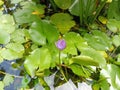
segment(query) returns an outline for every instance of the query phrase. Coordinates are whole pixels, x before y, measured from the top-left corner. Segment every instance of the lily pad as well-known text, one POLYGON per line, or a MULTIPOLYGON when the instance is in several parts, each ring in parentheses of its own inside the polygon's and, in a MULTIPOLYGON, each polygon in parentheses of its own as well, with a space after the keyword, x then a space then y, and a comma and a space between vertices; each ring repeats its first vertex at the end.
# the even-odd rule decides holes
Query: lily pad
POLYGON ((63 9, 67 9, 71 6, 72 0, 54 0, 55 4, 60 8, 63 9), (66 2, 67 2, 67 3, 66 4, 66 2))
POLYGON ((71 20, 73 19, 73 17, 66 13, 56 13, 52 15, 51 18, 51 22, 56 25, 56 26, 61 33, 63 34, 67 32, 75 25, 75 21, 71 20))

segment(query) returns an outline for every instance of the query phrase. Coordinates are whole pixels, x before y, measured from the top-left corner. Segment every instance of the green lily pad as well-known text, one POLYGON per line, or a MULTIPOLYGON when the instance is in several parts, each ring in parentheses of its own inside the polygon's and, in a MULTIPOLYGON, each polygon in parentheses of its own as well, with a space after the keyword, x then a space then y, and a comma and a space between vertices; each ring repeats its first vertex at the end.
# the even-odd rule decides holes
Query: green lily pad
POLYGON ((35 76, 35 72, 38 67, 40 72, 41 71, 42 71, 49 68, 51 63, 51 56, 49 50, 46 48, 39 48, 41 49, 38 48, 36 49, 32 52, 31 53, 26 59, 24 63, 24 66, 26 70, 31 77, 34 77, 35 76))
POLYGON ((115 33, 119 31, 120 31, 120 21, 118 21, 114 19, 109 19, 107 23, 107 26, 109 30, 115 33))
POLYGON ((0 44, 7 44, 10 40, 10 34, 5 31, 1 29, 0 30, 0 44))
POLYGON ((4 84, 1 80, 0 83, 0 90, 4 90, 4 84))
POLYGON ((116 47, 120 46, 120 35, 117 35, 113 36, 113 43, 116 47))
POLYGON ((63 9, 67 9, 71 6, 72 0, 54 0, 55 3, 59 8, 63 9))
POLYGON ((65 53, 68 53, 73 55, 77 55, 77 48, 86 47, 87 47, 87 44, 85 40, 78 34, 73 32, 68 32, 70 33, 66 33, 64 36, 64 38, 66 42, 66 48, 64 50, 65 53))
POLYGON ((75 25, 75 21, 71 20, 73 19, 73 17, 66 13, 56 13, 52 15, 51 18, 51 22, 56 25, 56 26, 61 33, 63 34, 67 32, 75 25))
POLYGON ((22 45, 18 43, 10 43, 5 46, 6 48, 1 49, 0 55, 1 53, 2 58, 9 60, 14 60, 15 59, 22 58, 24 53, 24 49, 23 45, 22 45))
POLYGON ((97 50, 108 50, 112 47, 112 43, 110 38, 103 32, 96 30, 95 30, 91 32, 93 33, 91 34, 85 34, 85 38, 88 44, 89 45, 93 48, 97 50))

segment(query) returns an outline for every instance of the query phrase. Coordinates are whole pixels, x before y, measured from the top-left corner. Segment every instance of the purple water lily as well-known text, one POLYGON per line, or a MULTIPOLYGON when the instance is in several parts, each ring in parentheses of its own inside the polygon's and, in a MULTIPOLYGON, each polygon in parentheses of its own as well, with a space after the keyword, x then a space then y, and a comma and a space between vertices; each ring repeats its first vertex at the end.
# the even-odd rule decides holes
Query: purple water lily
POLYGON ((59 39, 55 44, 58 49, 61 50, 65 49, 66 47, 66 43, 64 39, 59 39))

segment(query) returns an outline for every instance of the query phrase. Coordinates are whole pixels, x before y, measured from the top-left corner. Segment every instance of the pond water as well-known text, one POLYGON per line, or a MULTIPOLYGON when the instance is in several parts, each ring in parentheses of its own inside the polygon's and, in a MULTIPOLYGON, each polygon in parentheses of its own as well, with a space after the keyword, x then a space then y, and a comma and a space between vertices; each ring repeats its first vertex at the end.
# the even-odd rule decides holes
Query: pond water
MULTIPOLYGON (((11 62, 15 62, 15 59, 14 61, 10 61, 4 60, 0 65, 0 70, 13 75, 19 76, 20 72, 21 71, 17 69, 13 69, 11 65, 11 62)), ((17 90, 17 87, 19 87, 22 79, 20 78, 14 78, 14 82, 8 86, 3 89, 6 90, 17 90)), ((1 80, 5 77, 4 76, 5 75, 0 76, 0 80, 1 80)))
MULTIPOLYGON (((92 90, 91 87, 92 86, 89 86, 85 83, 78 83, 78 88, 76 87, 72 81, 73 80, 70 80, 64 84, 55 88, 54 87, 54 82, 55 72, 54 74, 48 77, 46 77, 44 78, 48 85, 49 85, 50 89, 51 90, 92 90)), ((0 70, 10 74, 13 75, 19 76, 21 71, 17 69, 13 69, 13 67, 11 65, 12 62, 17 62, 14 60, 15 61, 11 61, 3 60, 5 61, 1 63, 0 66, 0 70)), ((21 82, 22 82, 22 78, 16 78, 18 77, 14 78, 14 82, 8 86, 5 87, 4 90, 20 90, 21 82)), ((37 84, 34 88, 30 89, 27 90, 44 90, 44 89, 41 85, 37 84)), ((4 76, 5 75, 0 74, 0 80, 3 80, 4 76)))

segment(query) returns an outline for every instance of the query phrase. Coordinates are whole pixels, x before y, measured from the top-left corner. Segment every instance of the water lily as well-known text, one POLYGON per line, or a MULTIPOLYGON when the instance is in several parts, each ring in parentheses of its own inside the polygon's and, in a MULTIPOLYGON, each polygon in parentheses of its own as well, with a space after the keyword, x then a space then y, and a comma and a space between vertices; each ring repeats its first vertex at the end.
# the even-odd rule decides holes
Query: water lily
POLYGON ((66 47, 66 43, 64 39, 59 39, 55 44, 58 49, 61 50, 65 49, 66 47))

